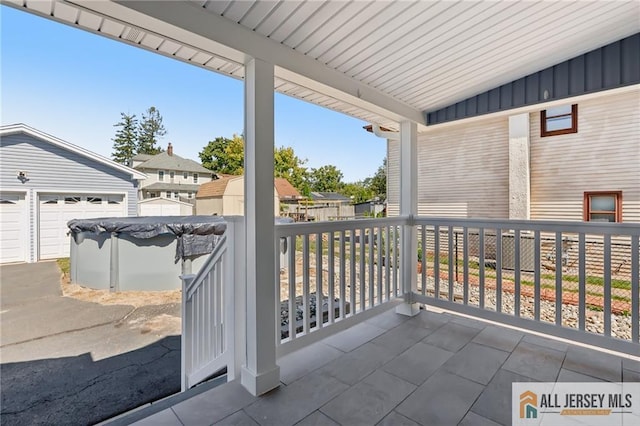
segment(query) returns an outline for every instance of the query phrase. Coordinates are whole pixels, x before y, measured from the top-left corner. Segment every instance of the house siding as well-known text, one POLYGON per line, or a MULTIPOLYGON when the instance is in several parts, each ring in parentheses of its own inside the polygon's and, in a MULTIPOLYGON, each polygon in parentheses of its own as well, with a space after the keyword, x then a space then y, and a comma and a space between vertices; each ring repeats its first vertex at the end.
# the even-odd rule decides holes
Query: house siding
POLYGON ((585 191, 623 191, 623 222, 640 222, 640 90, 600 97, 578 103, 578 133, 546 137, 540 137, 540 111, 530 113, 531 179, 531 219, 582 221, 583 217, 583 199, 585 191), (602 165, 608 166, 603 171, 602 165))
MULTIPOLYGON (((508 121, 505 117, 487 120, 480 123, 461 124, 460 126, 438 129, 418 135, 418 214, 424 216, 483 218, 508 218, 508 121)), ((397 215, 399 199, 399 141, 388 141, 388 215, 397 215)))
MULTIPOLYGON (((86 157, 25 134, 15 134, 2 137, 0 148, 2 166, 0 170, 0 183, 3 188, 18 188, 23 191, 83 193, 117 193, 126 194, 127 214, 131 216, 137 216, 137 184, 129 174, 120 171, 86 157), (27 170, 29 179, 25 184, 21 184, 16 177, 17 170, 27 170)), ((37 200, 31 199, 30 206, 33 210, 37 200)), ((32 211, 31 218, 35 216, 32 211)))
MULTIPOLYGON (((621 92, 603 93, 578 102, 578 133, 540 138, 540 111, 546 107, 542 105, 529 109, 530 131, 530 198, 530 217, 534 220, 583 220, 583 192, 596 191, 623 191, 623 222, 640 222, 640 87, 621 92)), ((509 217, 508 207, 509 187, 508 166, 508 115, 503 115, 431 129, 418 135, 418 207, 420 215, 434 216, 505 219, 509 217)), ((388 141, 388 185, 389 215, 399 215, 399 141, 388 141)), ((573 103, 571 98, 566 100, 567 104, 573 103)))

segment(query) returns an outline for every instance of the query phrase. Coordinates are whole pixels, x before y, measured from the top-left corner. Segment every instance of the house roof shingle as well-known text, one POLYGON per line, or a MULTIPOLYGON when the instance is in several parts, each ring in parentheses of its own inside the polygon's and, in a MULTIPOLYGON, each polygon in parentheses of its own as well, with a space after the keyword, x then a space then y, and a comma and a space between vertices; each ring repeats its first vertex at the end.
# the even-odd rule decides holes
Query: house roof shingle
POLYGON ((160 182, 156 182, 140 189, 144 191, 166 191, 189 192, 187 191, 195 192, 199 190, 200 184, 188 184, 172 183, 160 182))
POLYGON ((196 198, 202 198, 222 196, 226 189, 227 185, 232 179, 237 178, 243 176, 223 175, 224 176, 219 176, 219 178, 203 184, 201 184, 196 195, 196 198))
POLYGON ((280 199, 299 199, 303 198, 297 189, 285 178, 275 178, 275 187, 277 192, 280 199))
MULTIPOLYGON (((228 184, 232 179, 239 178, 243 179, 245 176, 223 175, 219 175, 219 179, 214 180, 201 185, 195 198, 201 198, 216 197, 224 195, 224 193, 228 184)), ((280 199, 298 199, 303 198, 299 192, 284 178, 275 178, 274 185, 280 199)))
POLYGON ((135 169, 141 170, 144 169, 171 170, 183 172, 183 171, 207 174, 213 174, 213 172, 205 168, 200 164, 192 160, 183 158, 175 154, 169 155, 166 151, 153 156, 143 163, 136 166, 135 169))
POLYGON ((350 198, 336 192, 311 192, 311 198, 315 201, 341 202, 350 202, 351 200, 350 198))

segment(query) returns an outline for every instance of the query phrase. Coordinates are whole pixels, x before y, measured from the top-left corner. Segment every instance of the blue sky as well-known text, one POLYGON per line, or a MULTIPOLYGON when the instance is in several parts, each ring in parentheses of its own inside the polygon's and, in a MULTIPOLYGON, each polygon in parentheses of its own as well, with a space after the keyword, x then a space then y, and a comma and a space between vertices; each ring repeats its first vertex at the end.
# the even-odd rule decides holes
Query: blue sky
MULTIPOLYGON (((211 140, 218 136, 230 137, 243 131, 243 82, 140 49, 5 6, 0 6, 1 32, 0 112, 2 125, 21 122, 72 143, 109 157, 112 151, 112 141, 121 112, 140 115, 150 106, 154 106, 161 112, 168 134, 160 141, 163 147, 169 142, 173 143, 176 154, 199 161, 197 154, 211 140)), ((359 180, 374 174, 386 154, 385 141, 365 132, 362 127, 366 122, 292 98, 276 94, 276 146, 292 146, 299 157, 308 159, 307 167, 318 167, 331 163, 343 172, 345 182, 359 180)))

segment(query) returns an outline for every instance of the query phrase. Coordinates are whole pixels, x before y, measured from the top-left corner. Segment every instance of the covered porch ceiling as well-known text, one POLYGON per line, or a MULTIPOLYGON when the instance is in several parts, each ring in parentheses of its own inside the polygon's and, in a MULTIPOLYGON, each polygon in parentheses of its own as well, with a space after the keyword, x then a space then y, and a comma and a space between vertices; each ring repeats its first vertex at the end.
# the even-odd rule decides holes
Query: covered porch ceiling
POLYGON ((27 0, 1 0, 6 4, 198 66, 240 79, 244 78, 244 64, 250 56, 275 64, 275 90, 382 126, 397 129, 397 121, 409 120, 425 126, 425 114, 633 34, 640 30, 640 3, 636 1, 433 1, 301 1, 191 0, 187 1, 27 0))

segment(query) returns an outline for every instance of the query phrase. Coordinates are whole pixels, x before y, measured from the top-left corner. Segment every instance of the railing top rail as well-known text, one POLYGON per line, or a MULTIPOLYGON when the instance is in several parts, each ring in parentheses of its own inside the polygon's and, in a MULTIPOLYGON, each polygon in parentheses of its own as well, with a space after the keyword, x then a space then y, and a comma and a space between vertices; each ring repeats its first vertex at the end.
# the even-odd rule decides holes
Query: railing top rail
POLYGON ((561 221, 526 220, 474 219, 431 217, 419 216, 414 218, 413 223, 416 225, 425 225, 448 226, 472 228, 482 228, 510 230, 558 232, 573 232, 577 233, 615 235, 631 235, 640 236, 640 223, 607 223, 585 222, 561 221))
POLYGON ((327 232, 333 232, 383 226, 406 225, 408 222, 408 218, 403 216, 397 217, 347 220, 338 221, 293 223, 283 224, 276 224, 276 237, 284 237, 302 234, 309 234, 327 232))

